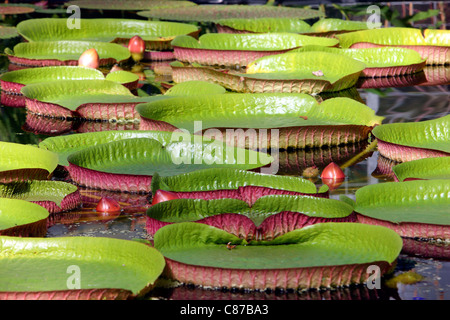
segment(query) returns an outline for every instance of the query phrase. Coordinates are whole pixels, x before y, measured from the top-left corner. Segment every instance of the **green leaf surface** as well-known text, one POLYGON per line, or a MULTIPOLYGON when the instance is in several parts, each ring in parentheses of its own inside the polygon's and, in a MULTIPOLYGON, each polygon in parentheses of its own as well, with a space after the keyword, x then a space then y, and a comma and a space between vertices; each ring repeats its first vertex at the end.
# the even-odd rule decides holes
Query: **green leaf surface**
POLYGON ((37 59, 41 60, 48 59, 53 59, 61 61, 78 60, 81 54, 87 50, 95 47, 100 59, 112 58, 119 62, 129 59, 131 55, 127 47, 124 47, 118 44, 112 43, 85 41, 37 41, 35 42, 22 42, 14 46, 13 51, 6 49, 6 53, 16 57, 31 59, 37 59))
POLYGON ((389 47, 350 49, 344 49, 331 47, 317 46, 308 46, 301 48, 292 50, 292 52, 298 52, 319 51, 341 54, 362 62, 369 68, 373 68, 397 66, 404 66, 421 63, 421 62, 425 61, 417 51, 409 49, 396 47, 389 47))
POLYGON ((366 68, 366 64, 356 60, 339 54, 324 52, 288 52, 283 54, 272 55, 260 58, 254 61, 247 66, 246 73, 241 75, 254 78, 283 79, 301 79, 324 80, 332 84, 345 77, 354 74, 357 79, 361 71, 366 68), (319 70, 323 75, 315 75, 319 70))
POLYGON ((22 94, 28 98, 58 105, 73 111, 76 111, 79 106, 88 103, 116 104, 121 103, 143 103, 155 100, 170 98, 161 95, 144 97, 139 97, 134 95, 124 86, 116 82, 103 79, 105 80, 66 80, 36 83, 27 85, 21 89, 22 94))
POLYGON ((148 286, 154 283, 162 272, 165 265, 164 257, 154 248, 138 242, 113 238, 91 237, 32 238, 0 237, 0 291, 43 291, 68 290, 68 282, 74 271, 68 267, 76 267, 80 277, 80 289, 101 289, 116 288, 128 290, 137 295, 148 286))
POLYGON ((384 28, 365 30, 336 35, 342 48, 348 48, 356 43, 365 42, 383 45, 425 45, 446 46, 450 46, 450 39, 448 30, 430 32, 425 30, 425 38, 420 29, 412 28, 390 27, 392 28, 384 28), (437 36, 439 34, 442 36, 437 36))
POLYGON ((389 221, 394 223, 409 222, 443 225, 450 225, 450 180, 444 180, 436 179, 434 180, 419 180, 403 182, 389 182, 365 186, 356 191, 356 204, 354 210, 361 214, 377 219, 389 221))
POLYGON ((249 243, 220 229, 203 224, 190 222, 185 222, 165 226, 157 231, 154 237, 155 247, 167 258, 183 263, 200 266, 222 268, 245 269, 281 269, 368 263, 378 261, 386 261, 391 264, 397 257, 402 247, 402 240, 395 232, 387 228, 356 223, 322 223, 289 232, 271 241, 253 241, 249 243), (228 242, 237 246, 232 250, 228 250, 226 246, 228 242))
POLYGON ((236 30, 243 31, 248 31, 258 33, 280 32, 301 33, 310 31, 311 26, 303 20, 296 18, 267 18, 247 19, 233 18, 231 19, 222 19, 214 21, 216 24, 232 28, 236 30))
POLYGON ((342 31, 352 31, 359 30, 368 29, 366 22, 362 21, 357 21, 345 20, 334 18, 327 18, 325 19, 321 19, 313 24, 310 29, 309 32, 319 32, 342 31))
POLYGON ((74 185, 63 181, 39 180, 35 180, 33 181, 0 183, 0 197, 6 198, 19 199, 29 201, 51 201, 60 206, 63 199, 70 194, 77 191, 77 187, 74 185))
POLYGON ((277 6, 245 5, 199 5, 197 6, 182 8, 166 8, 154 9, 147 11, 141 11, 136 14, 148 18, 175 21, 212 22, 222 19, 239 18, 251 19, 258 18, 288 18, 307 19, 321 17, 325 14, 318 10, 277 6))
MULTIPOLYGON (((0 197, 0 230, 4 230, 10 228, 18 226, 33 223, 45 219, 49 216, 49 212, 44 208, 37 204, 32 203, 24 200, 4 198, 1 194, 0 197)), ((0 284, 1 282, 1 275, 0 277, 0 284)))
POLYGON ((450 152, 450 115, 439 118, 417 122, 393 123, 385 124, 375 127, 372 132, 375 137, 383 141, 405 146, 437 150, 446 152, 450 152))
MULTIPOLYGON (((317 193, 316 185, 309 180, 293 176, 285 176, 264 174, 248 171, 230 168, 211 168, 167 177, 157 175, 153 176, 151 189, 153 193, 158 189, 177 192, 192 192, 222 190, 234 190, 246 186, 258 186, 290 191, 305 193, 317 193)), ((329 190, 322 190, 325 192, 329 190)))
POLYGON ((127 11, 132 10, 134 11, 139 10, 144 10, 162 8, 175 8, 179 7, 183 8, 186 7, 195 6, 196 2, 175 0, 176 1, 166 0, 135 0, 131 1, 115 0, 72 0, 74 1, 69 1, 65 4, 66 6, 75 5, 85 9, 102 10, 123 10, 127 11))
POLYGON ((192 81, 188 81, 176 84, 166 91, 165 94, 167 96, 190 96, 210 94, 221 94, 226 93, 226 89, 220 85, 205 81, 194 80, 192 81))
POLYGON ((194 199, 176 199, 169 201, 164 201, 150 207, 146 212, 149 217, 165 222, 177 223, 182 222, 192 222, 209 217, 226 213, 235 213, 243 215, 251 219, 257 227, 267 218, 272 215, 285 211, 296 212, 312 217, 333 218, 341 218, 346 217, 353 212, 353 208, 349 205, 341 201, 333 199, 301 196, 279 195, 271 195, 258 198, 252 206, 249 206, 247 202, 235 199, 216 199, 212 200, 194 199))
POLYGON ((450 157, 437 157, 435 158, 425 158, 406 162, 398 164, 392 167, 392 170, 400 182, 407 178, 432 179, 450 179, 450 157))
POLYGON ((4 73, 0 76, 0 80, 10 82, 18 83, 26 85, 31 84, 51 81, 70 80, 107 80, 117 82, 122 84, 132 82, 139 79, 138 75, 125 71, 117 71, 112 73, 108 73, 105 77, 101 71, 96 69, 76 66, 53 66, 49 67, 40 67, 17 70, 4 73))
POLYGON ((39 19, 30 19, 20 22, 17 26, 18 33, 29 41, 58 41, 69 40, 88 41, 111 42, 118 38, 130 39, 134 36, 139 35, 143 40, 152 41, 167 41, 178 35, 188 34, 198 31, 197 27, 191 24, 187 24, 171 22, 153 21, 146 21, 134 19, 117 19, 111 18, 89 19, 83 18, 80 22, 80 28, 68 28, 68 19, 62 18, 43 18, 39 19))
POLYGON ((51 173, 54 171, 58 163, 58 155, 50 151, 44 150, 34 146, 16 143, 4 142, 0 142, 0 171, 16 170, 23 169, 29 169, 33 168, 44 169, 51 173))
POLYGON ((313 45, 334 46, 339 43, 336 39, 317 37, 313 37, 304 35, 289 33, 274 33, 252 34, 238 34, 216 33, 208 33, 203 35, 197 40, 192 37, 183 35, 175 38, 171 43, 173 47, 179 47, 197 49, 220 50, 258 51, 274 51, 291 49, 307 45, 313 45))
POLYGON ((210 149, 212 141, 204 142, 200 139, 189 137, 188 141, 173 142, 166 147, 157 140, 145 138, 135 138, 116 141, 87 148, 71 154, 67 158, 68 162, 88 169, 117 174, 152 175, 157 173, 163 176, 169 176, 210 167, 214 168, 227 167, 248 169, 261 167, 269 163, 274 159, 266 155, 263 157, 252 151, 228 147, 223 142, 213 142, 215 149, 210 149))
POLYGON ((59 164, 64 165, 68 165, 67 157, 71 154, 89 147, 94 147, 102 144, 129 139, 136 139, 143 138, 159 142, 166 152, 182 163, 205 162, 218 165, 222 164, 247 169, 254 168, 271 163, 273 158, 265 154, 245 149, 229 147, 220 142, 181 132, 151 131, 130 130, 124 131, 113 131, 81 133, 55 137, 50 137, 44 140, 39 144, 39 148, 51 151, 59 156, 59 164), (223 148, 226 152, 214 154, 214 146, 218 149, 223 148))
POLYGON ((168 100, 161 100, 140 105, 136 107, 137 112, 144 118, 167 122, 179 128, 186 129, 192 133, 206 128, 273 128, 318 125, 335 125, 350 124, 371 126, 375 123, 380 123, 381 118, 375 115, 372 109, 350 98, 337 98, 329 99, 320 104, 311 96, 306 94, 272 93, 251 94, 235 93, 208 95, 209 96, 178 97, 168 100), (201 124, 197 120, 201 118, 201 124))

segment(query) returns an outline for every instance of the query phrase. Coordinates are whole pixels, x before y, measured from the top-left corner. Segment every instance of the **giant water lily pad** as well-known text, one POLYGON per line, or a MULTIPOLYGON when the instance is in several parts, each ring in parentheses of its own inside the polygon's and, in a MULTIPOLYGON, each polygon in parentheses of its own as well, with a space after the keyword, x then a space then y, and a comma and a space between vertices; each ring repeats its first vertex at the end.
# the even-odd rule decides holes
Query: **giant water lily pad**
POLYGON ((394 172, 396 180, 403 181, 408 178, 417 179, 450 179, 450 157, 437 157, 435 158, 425 158, 406 162, 397 164, 392 167, 392 171, 394 172))
POLYGON ((165 8, 153 9, 149 11, 142 11, 137 13, 138 15, 153 19, 176 21, 211 22, 214 22, 220 19, 243 18, 247 19, 262 18, 287 18, 308 19, 321 17, 325 14, 319 10, 315 10, 300 8, 293 8, 277 6, 245 5, 200 5, 196 6, 181 8, 165 8))
POLYGON ((419 122, 396 123, 384 124, 373 129, 373 135, 378 139, 378 151, 385 157, 400 162, 409 161, 424 158, 433 157, 450 156, 450 145, 448 142, 450 139, 450 131, 448 130, 450 123, 450 115, 438 118, 419 122))
POLYGON ((323 92, 334 92, 354 87, 361 73, 367 67, 364 63, 342 55, 326 52, 288 52, 281 54, 266 56, 255 60, 247 65, 246 73, 240 73, 216 70, 208 67, 195 65, 191 66, 185 66, 180 62, 171 63, 174 82, 178 83, 191 80, 203 80, 219 84, 232 91, 250 93, 273 92, 291 93, 295 92, 300 93, 317 94, 323 92))
POLYGON ((419 53, 413 50, 404 48, 392 47, 369 48, 361 49, 345 49, 320 46, 308 46, 301 48, 292 50, 291 52, 322 51, 345 55, 356 60, 363 62, 367 67, 362 71, 361 76, 366 77, 381 77, 396 76, 415 73, 422 71, 425 65, 425 60, 420 57, 419 53))
POLYGON ((270 18, 247 19, 236 18, 215 20, 218 33, 263 33, 282 32, 299 33, 308 32, 311 27, 307 22, 297 18, 270 18))
POLYGON ((82 53, 91 48, 95 48, 100 58, 99 62, 100 66, 111 65, 122 62, 129 59, 131 55, 128 49, 118 44, 112 43, 85 41, 37 41, 35 42, 23 42, 16 45, 12 50, 8 48, 5 51, 11 63, 31 67, 41 66, 78 65, 78 59, 82 53))
POLYGON ((228 198, 207 200, 201 199, 175 199, 158 203, 150 207, 146 212, 148 217, 146 227, 148 232, 153 235, 158 229, 167 224, 185 222, 196 222, 203 223, 220 228, 247 240, 272 239, 284 233, 316 223, 327 222, 351 222, 356 220, 353 214, 353 207, 341 201, 337 200, 324 198, 283 195, 273 195, 260 197, 251 206, 246 202, 241 200, 228 198))
POLYGON ((12 27, 0 26, 0 39, 4 40, 5 39, 9 39, 14 38, 19 36, 19 34, 17 31, 16 27, 12 27))
POLYGON ((70 118, 98 119, 111 120, 129 120, 140 119, 135 110, 135 106, 141 103, 147 102, 159 99, 165 99, 166 97, 160 95, 139 97, 134 95, 124 86, 116 82, 104 79, 105 80, 66 80, 36 83, 27 85, 21 89, 28 110, 33 113, 46 116, 70 118))
POLYGON ((271 148, 273 143, 279 143, 278 148, 301 148, 328 145, 338 145, 367 139, 368 128, 382 122, 382 117, 376 116, 373 110, 363 104, 348 98, 335 98, 329 99, 319 104, 314 97, 304 94, 295 94, 267 93, 250 95, 237 93, 189 97, 176 97, 172 99, 162 100, 140 105, 136 109, 141 116, 141 129, 154 129, 166 124, 167 129, 184 129, 194 133, 209 129, 204 135, 222 139, 228 143, 241 146, 247 136, 251 139, 244 144, 246 148, 271 148), (262 137, 263 129, 267 135, 262 137))
POLYGON ((58 163, 58 156, 53 152, 41 149, 35 146, 21 144, 8 142, 0 142, 0 153, 1 157, 0 166, 0 182, 23 181, 36 179, 43 180, 47 179, 55 169, 58 163))
POLYGON ((71 177, 76 183, 93 188, 139 192, 149 192, 152 176, 157 173, 164 176, 168 176, 210 167, 215 168, 225 167, 250 169, 258 168, 271 163, 273 159, 266 154, 227 146, 221 142, 192 136, 183 132, 172 133, 168 143, 162 143, 157 140, 146 137, 138 137, 114 141, 89 147, 71 154, 66 158, 69 164, 68 169, 71 177))
POLYGON ((161 8, 182 8, 186 7, 195 6, 195 2, 177 0, 173 1, 169 0, 136 0, 132 1, 110 0, 106 1, 102 0, 73 0, 65 3, 65 6, 75 5, 85 9, 100 10, 119 10, 130 11, 145 10, 161 8))
MULTIPOLYGON (((55 66, 53 67, 45 67, 29 68, 7 72, 1 75, 0 79, 2 91, 2 104, 8 106, 25 107, 25 98, 21 98, 22 95, 20 90, 26 85, 37 83, 52 81, 69 80, 90 80, 95 79, 104 81, 105 77, 101 71, 96 69, 76 66, 55 66), (8 103, 9 99, 5 95, 13 94, 17 96, 13 97, 9 96, 13 103, 8 103)), ((137 75, 126 71, 116 71, 106 75, 106 80, 114 81, 122 84, 131 90, 136 89, 137 85, 139 79, 137 75)))
POLYGON ((44 207, 51 213, 56 213, 73 209, 77 207, 81 204, 81 198, 77 187, 72 184, 62 181, 37 180, 33 181, 15 182, 3 184, 5 183, 0 183, 0 197, 25 200, 36 203, 44 207))
POLYGON ((172 277, 180 282, 213 287, 236 287, 255 290, 271 288, 296 289, 334 287, 364 282, 368 278, 367 267, 372 264, 380 266, 381 275, 394 263, 402 247, 402 239, 394 232, 386 228, 354 223, 321 223, 289 232, 270 241, 247 241, 220 229, 200 223, 185 222, 166 226, 157 231, 154 238, 155 246, 166 258, 167 267, 172 277), (231 250, 227 248, 227 244, 235 247, 231 250))
POLYGON ((314 33, 321 36, 333 36, 336 34, 349 32, 368 29, 367 22, 363 21, 359 21, 345 20, 334 18, 327 18, 325 19, 321 19, 313 24, 310 29, 308 33, 314 33))
POLYGON ((34 238, 0 237, 0 264, 2 272, 0 279, 0 297, 12 299, 16 297, 27 296, 36 299, 64 299, 68 300, 79 299, 125 299, 143 295, 151 289, 153 285, 164 269, 165 264, 164 259, 158 251, 151 247, 135 241, 107 238, 87 237, 34 238))
POLYGON ((1 194, 0 196, 0 235, 15 236, 33 236, 40 237, 45 236, 47 229, 47 220, 49 213, 46 209, 36 204, 24 200, 4 198, 1 194))
POLYGON ((334 46, 338 44, 338 40, 316 37, 312 37, 298 34, 286 33, 239 34, 212 33, 208 33, 203 35, 197 40, 189 36, 177 36, 171 43, 174 48, 174 54, 176 59, 180 61, 205 65, 244 66, 257 59, 264 56, 283 53, 292 49, 308 45, 313 45, 334 46))
POLYGON ((404 237, 416 237, 450 239, 450 213, 448 209, 450 204, 450 180, 446 179, 434 179, 432 180, 421 180, 401 182, 389 182, 366 186, 357 190, 356 195, 356 202, 354 210, 359 213, 358 220, 363 223, 378 224, 391 228, 404 237))
POLYGON ((340 42, 340 46, 344 48, 362 48, 378 46, 398 46, 412 49, 417 51, 424 60, 425 58, 428 64, 446 64, 450 63, 450 57, 449 53, 450 43, 450 32, 447 30, 434 30, 428 29, 423 32, 419 29, 411 28, 381 28, 379 29, 364 30, 355 32, 336 35, 340 42))
POLYGON ((138 35, 145 41, 147 50, 167 50, 171 48, 170 41, 178 35, 197 35, 199 31, 198 27, 191 24, 186 24, 173 22, 153 21, 146 21, 130 19, 82 19, 80 22, 80 28, 67 28, 67 19, 47 18, 45 19, 31 19, 23 21, 16 26, 18 31, 27 41, 69 41, 67 40, 79 41, 113 42, 127 44, 132 37, 138 35))
POLYGON ((306 179, 292 176, 283 176, 260 173, 230 168, 212 168, 171 176, 162 177, 158 174, 153 176, 151 188, 153 195, 159 190, 170 191, 176 194, 178 198, 216 199, 227 198, 233 198, 245 201, 251 205, 260 197, 266 195, 278 194, 297 195, 306 195, 322 197, 328 198, 328 186, 321 187, 319 191, 315 184, 306 179))

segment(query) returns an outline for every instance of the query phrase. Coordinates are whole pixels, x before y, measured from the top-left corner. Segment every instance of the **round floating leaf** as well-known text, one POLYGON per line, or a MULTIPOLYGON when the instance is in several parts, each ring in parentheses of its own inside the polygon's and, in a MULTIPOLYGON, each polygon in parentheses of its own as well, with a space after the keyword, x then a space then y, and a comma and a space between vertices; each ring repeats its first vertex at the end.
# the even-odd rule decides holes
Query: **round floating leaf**
POLYGON ((61 207, 61 204, 64 198, 78 190, 76 186, 66 182, 60 181, 56 181, 34 180, 36 181, 17 182, 13 182, 5 184, 0 184, 0 197, 25 200, 33 202, 50 201, 61 207))
POLYGON ((176 84, 166 91, 164 95, 171 96, 189 96, 211 94, 221 94, 226 93, 226 89, 219 85, 210 82, 204 81, 187 81, 182 83, 176 84))
POLYGON ((116 62, 120 62, 130 58, 130 54, 129 49, 118 44, 112 43, 85 41, 37 41, 35 42, 23 42, 16 45, 13 50, 6 48, 5 53, 11 58, 22 59, 26 61, 41 61, 54 60, 64 62, 74 61, 75 65, 76 65, 80 55, 88 49, 95 48, 98 53, 100 60, 113 60, 116 62))
POLYGON ((6 173, 4 172, 19 170, 34 169, 45 170, 48 175, 54 171, 58 163, 58 157, 55 153, 33 146, 7 142, 0 142, 0 153, 1 157, 0 166, 0 172, 6 173))
MULTIPOLYGON (((208 152, 208 148, 213 142, 205 142, 201 139, 185 140, 175 141, 176 135, 170 145, 165 146, 156 140, 147 138, 134 138, 121 140, 90 147, 71 154, 67 159, 69 163, 92 170, 115 174, 123 174, 152 176, 157 173, 163 176, 169 176, 209 167, 220 167, 257 168, 266 164, 270 157, 257 157, 257 153, 250 151, 240 151, 236 148, 227 147, 222 143, 216 143, 216 147, 221 147, 223 152, 208 152), (257 163, 249 162, 253 156, 257 163), (199 149, 204 152, 191 152, 199 149)), ((185 138, 188 136, 184 135, 178 137, 185 138)))
POLYGON ((64 290, 69 290, 68 283, 71 274, 78 271, 80 276, 80 290, 93 291, 97 289, 122 289, 131 291, 132 296, 143 294, 152 286, 164 269, 165 264, 163 256, 155 249, 144 244, 134 241, 109 238, 89 237, 33 238, 0 237, 0 265, 2 272, 0 279, 0 292, 44 292, 64 290))
POLYGON ((178 128, 188 129, 192 133, 203 129, 214 128, 274 128, 304 126, 337 125, 351 124, 371 126, 377 123, 381 123, 381 117, 375 116, 374 111, 366 106, 350 98, 337 98, 329 99, 319 105, 315 99, 309 95, 303 94, 286 94, 268 93, 247 95, 249 94, 225 94, 185 97, 178 97, 168 100, 162 100, 139 105, 136 109, 142 117, 153 120, 167 122, 178 128), (201 124, 195 122, 199 119, 202 119, 201 124))
POLYGON ((241 187, 250 186, 259 186, 282 190, 313 194, 317 192, 315 184, 306 179, 290 176, 281 176, 265 174, 261 174, 249 171, 227 168, 212 168, 171 176, 163 177, 159 175, 155 175, 152 180, 152 184, 151 188, 153 193, 158 189, 177 192, 195 192, 219 190, 235 190, 241 187))
POLYGON ((123 10, 127 11, 132 10, 145 10, 161 8, 181 8, 188 7, 197 5, 193 2, 189 1, 181 1, 159 0, 136 0, 132 1, 112 0, 104 1, 106 0, 74 0, 74 1, 65 2, 65 6, 75 5, 81 8, 87 9, 100 10, 123 10))
POLYGON ((254 51, 275 51, 291 49, 307 45, 313 45, 334 46, 338 44, 337 39, 332 39, 316 37, 312 37, 304 35, 288 33, 275 33, 253 34, 242 34, 208 33, 203 35, 197 40, 192 37, 186 36, 177 36, 172 42, 172 46, 177 47, 196 49, 223 50, 254 51))
POLYGON ((309 31, 310 32, 324 33, 334 31, 354 31, 359 30, 368 29, 367 22, 361 21, 357 21, 345 20, 333 18, 325 18, 327 19, 322 19, 314 23, 311 27, 309 31))
POLYGON ((46 18, 44 19, 31 19, 20 22, 17 26, 18 33, 29 41, 58 41, 69 40, 88 41, 111 42, 122 42, 128 44, 126 40, 130 39, 134 36, 139 35, 147 44, 147 49, 158 49, 157 43, 167 43, 167 46, 174 37, 179 35, 196 34, 199 29, 195 25, 172 22, 152 21, 146 21, 130 19, 82 19, 80 22, 80 28, 67 28, 67 19, 46 18))
POLYGON ((249 243, 231 234, 217 228, 197 223, 185 222, 165 226, 156 232, 154 237, 155 247, 167 258, 186 264, 206 267, 240 269, 271 269, 302 268, 320 266, 333 266, 353 264, 361 264, 380 261, 394 262, 402 248, 402 240, 396 233, 387 228, 354 223, 322 223, 289 232, 271 241, 253 241, 249 243), (226 249, 227 242, 237 246, 232 250, 226 249))
POLYGON ((155 9, 136 13, 141 16, 154 19, 178 21, 213 22, 221 19, 242 18, 246 19, 263 18, 288 18, 307 19, 321 17, 324 15, 322 11, 299 8, 292 8, 276 6, 246 5, 200 5, 196 6, 181 8, 165 8, 155 9))
POLYGON ((26 14, 31 13, 35 11, 34 7, 27 4, 12 4, 6 3, 4 4, 0 4, 0 14, 3 15, 11 15, 26 14))
POLYGON ((438 37, 438 34, 448 34, 448 31, 433 32, 428 31, 423 33, 427 36, 425 38, 420 29, 412 28, 397 28, 394 27, 390 28, 384 28, 365 30, 337 35, 336 36, 339 40, 341 48, 349 48, 353 45, 360 42, 365 42, 383 45, 423 45, 446 46, 450 46, 450 38, 447 36, 438 37), (443 40, 438 42, 437 39, 443 40))
POLYGON ((310 197, 306 197, 286 195, 271 195, 269 196, 264 196, 256 200, 254 204, 250 206, 247 202, 236 199, 214 199, 210 200, 196 199, 176 199, 169 201, 165 201, 152 206, 146 211, 149 217, 160 221, 173 223, 186 222, 191 222, 218 215, 229 213, 235 213, 243 215, 252 220, 255 226, 259 226, 265 219, 271 216, 284 211, 295 212, 301 213, 310 217, 333 218, 341 218, 349 216, 353 211, 353 207, 341 201, 327 198, 310 197))
MULTIPOLYGON (((27 225, 37 223, 40 221, 44 221, 44 226, 49 213, 46 209, 38 205, 24 200, 3 198, 3 195, 0 199, 0 235, 5 233, 7 229, 24 227, 27 225)), ((0 276, 0 283, 2 282, 0 276)))
POLYGON ((450 157, 439 157, 435 158, 427 158, 410 161, 398 164, 392 167, 392 171, 395 173, 396 177, 399 181, 403 181, 408 178, 427 179, 450 179, 450 157))
POLYGON ((416 64, 424 63, 425 60, 420 57, 420 54, 413 50, 404 48, 390 47, 371 48, 359 49, 349 49, 333 48, 321 46, 309 46, 292 50, 292 52, 320 51, 341 54, 362 62, 366 65, 367 68, 379 68, 401 66, 406 66, 416 64))
POLYGON ((450 225, 449 209, 450 201, 450 180, 436 180, 421 180, 402 182, 390 182, 365 186, 357 190, 356 195, 356 202, 354 210, 362 215, 394 223, 410 222, 439 225, 450 225))
POLYGON ((375 137, 380 140, 397 145, 417 148, 430 149, 450 153, 450 132, 448 129, 450 125, 450 115, 426 121, 417 122, 395 123, 385 124, 375 127, 372 132, 375 137))
POLYGON ((233 18, 231 19, 221 19, 214 21, 218 26, 227 27, 235 30, 232 31, 251 32, 259 33, 280 32, 285 32, 298 33, 309 32, 311 27, 309 24, 304 21, 297 18, 269 18, 247 19, 233 18))
POLYGON ((60 81, 55 81, 31 84, 26 86, 21 89, 22 94, 27 98, 43 102, 55 104, 68 109, 74 111, 81 105, 89 103, 110 104, 112 105, 122 103, 141 103, 151 101, 156 97, 138 97, 134 95, 124 86, 116 82, 105 80, 62 80, 60 81))
POLYGON ((0 39, 9 39, 14 38, 19 36, 16 27, 8 27, 0 26, 0 39))

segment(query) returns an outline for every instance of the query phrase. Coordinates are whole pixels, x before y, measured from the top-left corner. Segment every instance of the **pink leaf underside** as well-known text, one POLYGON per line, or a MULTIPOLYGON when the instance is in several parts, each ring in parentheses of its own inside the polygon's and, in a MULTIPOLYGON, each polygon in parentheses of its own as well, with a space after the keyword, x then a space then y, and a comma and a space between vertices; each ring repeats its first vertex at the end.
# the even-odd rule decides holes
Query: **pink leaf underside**
POLYGON ((435 157, 445 157, 450 156, 450 153, 442 151, 429 149, 406 146, 398 144, 383 141, 383 140, 378 139, 378 150, 382 156, 395 161, 400 162, 405 162, 419 159, 435 157))
MULTIPOLYGON (((353 213, 346 217, 342 218, 332 218, 310 217, 301 213, 285 211, 273 215, 267 218, 257 227, 251 219, 241 214, 229 213, 220 214, 198 220, 196 222, 213 226, 224 230, 239 237, 249 241, 254 240, 271 240, 290 231, 318 223, 329 222, 356 222, 356 215, 353 213)), ((150 235, 154 235, 158 229, 170 223, 160 221, 153 218, 147 217, 146 230, 150 235)))
MULTIPOLYGON (((57 66, 78 66, 78 60, 65 60, 65 61, 54 59, 32 59, 13 56, 9 55, 8 57, 11 63, 20 67, 34 67, 57 66)), ((117 63, 117 60, 113 58, 105 58, 99 60, 99 66, 108 66, 117 63)))
POLYGON ((192 284, 204 287, 223 288, 238 288, 250 290, 285 289, 291 289, 298 290, 316 288, 328 288, 346 286, 357 284, 365 283, 370 275, 366 269, 371 265, 377 265, 380 267, 381 275, 388 271, 391 267, 387 262, 374 262, 363 264, 301 268, 275 269, 235 269, 197 266, 182 263, 166 258, 166 267, 164 275, 170 278, 186 284, 192 284))
POLYGON ((427 241, 423 241, 404 237, 403 242, 402 253, 409 255, 415 255, 419 256, 423 258, 430 258, 444 260, 450 260, 450 246, 445 244, 440 244, 433 242, 427 241))
POLYGON ((48 171, 44 169, 36 168, 30 168, 28 169, 22 169, 2 171, 0 173, 0 183, 7 183, 16 181, 21 182, 19 181, 40 180, 47 180, 50 175, 48 171))
POLYGON ((22 225, 15 226, 7 229, 0 230, 0 235, 3 236, 27 237, 44 237, 47 233, 47 219, 43 219, 38 221, 22 225))
POLYGON ((126 300, 131 298, 132 294, 130 291, 122 289, 80 289, 76 290, 45 291, 31 292, 0 292, 0 300, 126 300))
POLYGON ((393 230, 403 237, 414 238, 441 239, 450 239, 450 225, 438 225, 422 223, 404 222, 398 223, 394 223, 365 216, 361 214, 357 214, 357 221, 361 223, 379 225, 389 228, 393 230))

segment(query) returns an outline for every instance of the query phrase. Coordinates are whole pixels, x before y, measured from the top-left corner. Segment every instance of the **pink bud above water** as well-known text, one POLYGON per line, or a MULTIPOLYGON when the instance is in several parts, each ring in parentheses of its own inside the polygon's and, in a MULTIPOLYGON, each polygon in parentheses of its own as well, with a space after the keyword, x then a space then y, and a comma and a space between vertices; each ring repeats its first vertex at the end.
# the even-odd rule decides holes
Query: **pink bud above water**
POLYGON ((82 53, 78 61, 78 66, 92 68, 97 69, 99 66, 99 56, 97 52, 94 48, 91 48, 82 53))

